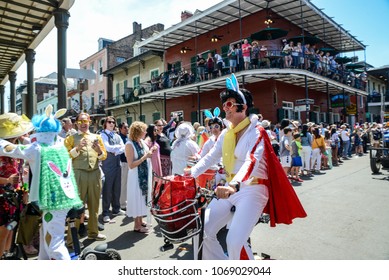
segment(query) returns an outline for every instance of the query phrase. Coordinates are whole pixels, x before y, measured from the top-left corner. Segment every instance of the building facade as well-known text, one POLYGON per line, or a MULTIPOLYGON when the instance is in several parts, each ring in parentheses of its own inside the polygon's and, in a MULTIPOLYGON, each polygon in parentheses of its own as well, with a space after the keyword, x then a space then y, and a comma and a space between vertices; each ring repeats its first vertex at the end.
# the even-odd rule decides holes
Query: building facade
MULTIPOLYGON (((266 57, 272 62, 276 59, 282 62, 282 39, 289 41, 304 34, 304 38, 316 37, 315 45, 317 49, 334 52, 334 54, 351 52, 365 49, 365 46, 310 2, 297 0, 287 2, 279 0, 270 2, 267 9, 248 1, 239 1, 227 0, 201 12, 196 12, 179 23, 137 44, 138 50, 134 53, 141 53, 151 49, 163 51, 163 67, 169 76, 173 70, 184 68, 189 72, 196 72, 197 55, 207 58, 208 53, 218 53, 222 55, 225 65, 223 73, 229 74, 227 53, 230 45, 242 44, 245 38, 250 42, 257 40, 261 46, 265 45, 268 50, 266 57), (272 39, 274 29, 286 31, 287 35, 272 39), (260 31, 264 31, 266 36, 256 40, 256 34, 260 31), (263 23, 270 18, 277 19, 269 26, 263 23), (216 36, 220 40, 213 40, 216 36), (308 22, 305 26, 302 22, 308 22)), ((242 87, 249 89, 253 93, 255 106, 252 113, 260 113, 273 122, 277 122, 284 118, 296 119, 302 122, 312 121, 317 123, 354 122, 366 119, 366 107, 367 95, 366 88, 349 84, 345 81, 318 74, 309 69, 285 67, 281 64, 242 70, 236 73, 242 87)), ((172 112, 184 112, 183 118, 191 122, 203 120, 203 111, 220 105, 219 94, 225 87, 225 77, 217 77, 213 74, 212 78, 176 87, 167 86, 157 91, 143 94, 138 101, 121 104, 125 111, 141 111, 143 115, 152 115, 152 111, 146 112, 147 104, 162 99, 164 103, 161 114, 165 119, 172 112)), ((313 58, 302 56, 312 64, 313 58)), ((108 106, 108 110, 114 109, 116 105, 108 106)), ((151 105, 151 111, 156 109, 151 105)), ((112 92, 116 87, 112 85, 112 92)))

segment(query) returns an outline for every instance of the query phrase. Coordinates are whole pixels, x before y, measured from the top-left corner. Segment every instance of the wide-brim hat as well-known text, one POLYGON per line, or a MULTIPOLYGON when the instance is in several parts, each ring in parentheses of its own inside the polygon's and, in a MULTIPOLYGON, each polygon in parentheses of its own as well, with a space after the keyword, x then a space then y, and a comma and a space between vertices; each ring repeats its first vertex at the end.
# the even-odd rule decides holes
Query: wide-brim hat
POLYGON ((187 138, 191 137, 194 133, 194 129, 192 125, 188 123, 184 122, 185 123, 181 123, 175 130, 175 137, 178 139, 183 138, 187 138))
POLYGON ((33 130, 34 128, 29 118, 24 115, 20 116, 15 113, 6 113, 1 115, 0 116, 0 138, 5 139, 17 138, 33 130))
POLYGON ((263 120, 261 123, 262 127, 265 128, 270 127, 271 122, 267 120, 263 120))

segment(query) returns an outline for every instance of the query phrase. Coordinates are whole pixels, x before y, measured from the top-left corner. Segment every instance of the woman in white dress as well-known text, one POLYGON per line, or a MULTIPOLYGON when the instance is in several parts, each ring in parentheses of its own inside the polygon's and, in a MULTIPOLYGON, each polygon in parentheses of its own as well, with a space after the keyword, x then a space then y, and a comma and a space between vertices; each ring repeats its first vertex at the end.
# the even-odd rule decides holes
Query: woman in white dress
POLYGON ((127 190, 127 205, 126 216, 134 218, 134 231, 141 233, 149 233, 149 228, 147 227, 147 223, 143 222, 143 217, 149 213, 147 205, 147 202, 150 198, 152 179, 152 174, 151 157, 156 150, 153 146, 150 150, 144 140, 146 133, 147 126, 145 123, 136 121, 137 122, 132 123, 129 129, 129 141, 126 143, 125 152, 129 169, 128 171, 127 190))

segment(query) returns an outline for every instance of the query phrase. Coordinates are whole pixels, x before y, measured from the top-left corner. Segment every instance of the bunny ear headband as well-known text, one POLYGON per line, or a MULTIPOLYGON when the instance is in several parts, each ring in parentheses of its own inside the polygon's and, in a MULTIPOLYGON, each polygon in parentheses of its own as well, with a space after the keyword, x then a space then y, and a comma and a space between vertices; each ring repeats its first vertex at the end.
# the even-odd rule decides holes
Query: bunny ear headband
POLYGON ((52 115, 53 107, 50 103, 46 108, 45 110, 45 114, 46 116, 40 123, 39 127, 37 128, 38 132, 41 128, 43 123, 47 120, 51 118, 56 119, 57 119, 64 115, 67 111, 67 109, 60 109, 56 111, 54 115, 52 115))
POLYGON ((238 93, 242 99, 244 104, 247 104, 244 95, 240 90, 239 88, 239 84, 234 73, 233 75, 232 73, 231 78, 226 78, 226 85, 227 89, 234 91, 238 93))
POLYGON ((209 110, 204 110, 204 112, 205 116, 211 119, 218 118, 220 114, 220 110, 217 106, 213 111, 213 115, 209 110))

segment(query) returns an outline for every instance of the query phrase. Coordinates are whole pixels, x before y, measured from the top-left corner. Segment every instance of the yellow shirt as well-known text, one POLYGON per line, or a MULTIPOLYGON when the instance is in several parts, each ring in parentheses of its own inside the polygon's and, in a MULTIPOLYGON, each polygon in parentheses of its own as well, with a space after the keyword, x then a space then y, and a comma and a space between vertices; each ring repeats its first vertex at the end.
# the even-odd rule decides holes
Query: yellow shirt
POLYGON ((314 138, 312 142, 312 149, 318 148, 321 147, 325 147, 324 137, 320 135, 319 139, 318 137, 317 139, 314 135, 314 138))

